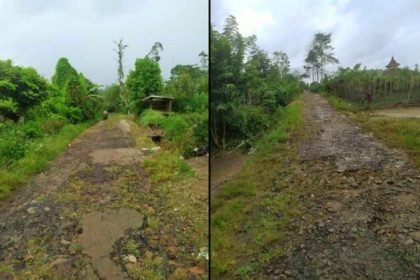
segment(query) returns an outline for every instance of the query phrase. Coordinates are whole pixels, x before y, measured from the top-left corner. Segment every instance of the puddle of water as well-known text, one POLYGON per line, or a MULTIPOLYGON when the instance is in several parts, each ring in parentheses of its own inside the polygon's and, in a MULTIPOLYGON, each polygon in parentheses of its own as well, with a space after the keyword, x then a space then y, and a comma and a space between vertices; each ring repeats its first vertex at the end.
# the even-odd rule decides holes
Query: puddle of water
POLYGON ((399 118, 420 118, 420 108, 416 107, 411 107, 409 108, 402 108, 390 109, 376 110, 371 113, 374 115, 383 116, 399 118))
POLYGON ((139 162, 143 159, 143 153, 139 150, 135 148, 117 148, 113 149, 98 149, 93 151, 89 154, 91 158, 93 163, 100 164, 109 164, 115 162, 121 164, 129 164, 139 162))
POLYGON ((79 244, 83 247, 85 253, 89 255, 92 259, 93 264, 100 275, 104 279, 126 279, 125 275, 117 265, 111 260, 110 255, 113 250, 112 246, 119 238, 123 237, 125 231, 130 228, 137 228, 142 226, 144 216, 135 210, 126 208, 119 209, 107 209, 102 212, 96 211, 87 214, 82 217, 83 232, 78 239, 79 244))

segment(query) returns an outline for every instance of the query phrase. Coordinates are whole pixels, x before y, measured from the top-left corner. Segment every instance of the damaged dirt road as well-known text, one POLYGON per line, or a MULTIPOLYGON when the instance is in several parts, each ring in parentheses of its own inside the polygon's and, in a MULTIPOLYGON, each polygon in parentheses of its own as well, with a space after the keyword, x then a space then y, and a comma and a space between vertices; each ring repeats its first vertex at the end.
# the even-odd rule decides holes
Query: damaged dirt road
POLYGON ((362 130, 349 118, 333 110, 324 98, 318 95, 307 94, 304 98, 305 126, 310 132, 306 139, 296 144, 298 164, 291 176, 296 187, 304 189, 298 200, 302 206, 300 217, 294 218, 288 227, 290 231, 280 246, 292 245, 288 253, 274 260, 263 269, 262 279, 420 279, 420 171, 411 165, 405 156, 400 151, 388 149, 370 134, 362 130))
MULTIPOLYGON (((195 226, 195 219, 178 205, 179 211, 172 213, 176 199, 182 199, 186 208, 192 203, 201 210, 194 215, 202 215, 203 220, 207 220, 207 179, 200 168, 197 175, 179 183, 172 183, 172 189, 151 183, 143 163, 154 152, 149 149, 141 149, 136 137, 143 132, 132 120, 111 118, 94 126, 79 136, 63 154, 51 163, 45 171, 35 177, 6 201, 2 202, 0 213, 0 279, 169 279, 204 279, 207 272, 206 246, 201 248, 186 236, 200 235, 202 241, 206 239, 207 229, 201 219, 196 219, 203 225, 195 226), (174 192, 185 197, 174 197, 174 192)), ((207 158, 193 160, 204 163, 207 158)), ((150 141, 144 134, 142 142, 150 141)))

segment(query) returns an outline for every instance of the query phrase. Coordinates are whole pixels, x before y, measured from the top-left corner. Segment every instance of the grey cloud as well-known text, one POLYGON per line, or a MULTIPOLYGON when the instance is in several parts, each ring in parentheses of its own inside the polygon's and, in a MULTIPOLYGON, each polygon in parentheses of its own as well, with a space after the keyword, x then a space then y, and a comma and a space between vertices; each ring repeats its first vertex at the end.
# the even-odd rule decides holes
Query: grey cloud
POLYGON ((43 75, 48 78, 52 76, 56 62, 62 56, 67 57, 77 70, 82 72, 93 81, 102 84, 109 84, 117 80, 114 46, 113 41, 122 38, 129 46, 126 52, 125 63, 126 73, 132 68, 136 58, 145 56, 155 41, 159 41, 163 44, 164 50, 161 54, 160 64, 164 78, 169 78, 171 68, 178 64, 192 64, 199 63, 198 54, 202 51, 208 52, 208 4, 206 0, 184 0, 180 1, 164 0, 159 1, 147 0, 136 1, 132 0, 89 0, 55 1, 50 0, 42 1, 17 0, 13 1, 0 0, 0 25, 3 31, 0 47, 0 59, 13 59, 15 63, 34 67, 43 75))

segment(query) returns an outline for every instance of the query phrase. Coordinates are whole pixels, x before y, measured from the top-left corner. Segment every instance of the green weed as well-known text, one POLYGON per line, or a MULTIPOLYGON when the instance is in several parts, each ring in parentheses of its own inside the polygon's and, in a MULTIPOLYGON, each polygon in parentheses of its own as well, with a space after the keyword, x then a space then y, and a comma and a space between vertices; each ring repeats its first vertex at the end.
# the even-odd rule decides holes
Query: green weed
MULTIPOLYGON (((25 183, 30 176, 42 171, 48 162, 53 159, 61 152, 66 149, 71 141, 84 130, 92 124, 92 122, 74 125, 75 124, 67 124, 56 134, 47 136, 27 143, 27 146, 23 155, 17 152, 19 159, 15 160, 2 168, 0 172, 0 199, 7 197, 10 193, 10 191, 15 189, 25 183)), ((4 153, 3 147, 1 147, 2 153, 4 153)), ((15 153, 13 157, 18 157, 15 153)))
POLYGON ((211 220, 212 228, 212 274, 218 279, 231 279, 236 276, 242 279, 248 279, 257 274, 262 265, 268 262, 274 257, 284 253, 280 246, 272 246, 275 242, 280 242, 286 226, 292 217, 299 214, 299 204, 295 199, 297 190, 286 184, 283 194, 273 193, 272 188, 273 181, 283 179, 280 174, 285 159, 294 156, 295 151, 285 143, 297 131, 297 127, 302 123, 303 102, 299 101, 294 101, 280 114, 278 124, 263 137, 257 145, 256 151, 236 177, 215 191, 212 195, 212 216, 211 220))

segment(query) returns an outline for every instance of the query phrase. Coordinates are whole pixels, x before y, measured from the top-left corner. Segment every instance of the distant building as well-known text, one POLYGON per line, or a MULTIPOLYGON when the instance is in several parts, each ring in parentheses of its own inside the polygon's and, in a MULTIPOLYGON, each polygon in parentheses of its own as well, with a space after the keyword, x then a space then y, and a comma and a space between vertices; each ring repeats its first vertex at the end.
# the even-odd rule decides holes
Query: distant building
POLYGON ((141 100, 144 102, 148 104, 150 109, 156 110, 164 112, 171 112, 172 108, 172 102, 173 98, 172 97, 153 95, 151 95, 141 100))
POLYGON ((396 70, 399 69, 398 67, 400 64, 396 62, 393 56, 392 57, 390 61, 386 67, 385 73, 386 72, 391 72, 396 70))

